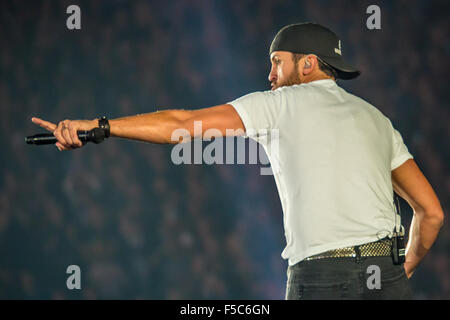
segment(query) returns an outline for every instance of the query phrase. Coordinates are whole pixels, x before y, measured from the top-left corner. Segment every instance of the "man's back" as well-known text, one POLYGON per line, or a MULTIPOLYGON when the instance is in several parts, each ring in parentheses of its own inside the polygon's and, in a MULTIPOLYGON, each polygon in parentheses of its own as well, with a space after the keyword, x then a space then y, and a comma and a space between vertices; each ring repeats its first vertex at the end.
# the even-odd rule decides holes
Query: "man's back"
MULTIPOLYGON (((399 219, 395 213, 390 172, 411 157, 399 133, 392 126, 390 121, 375 107, 341 88, 332 80, 319 80, 305 84, 283 87, 277 90, 251 94, 231 102, 243 119, 247 130, 279 129, 278 153, 268 152, 283 207, 285 232, 287 244, 282 256, 292 265, 312 255, 333 249, 375 241, 390 235, 399 219)), ((255 138, 270 151, 275 140, 255 138)))

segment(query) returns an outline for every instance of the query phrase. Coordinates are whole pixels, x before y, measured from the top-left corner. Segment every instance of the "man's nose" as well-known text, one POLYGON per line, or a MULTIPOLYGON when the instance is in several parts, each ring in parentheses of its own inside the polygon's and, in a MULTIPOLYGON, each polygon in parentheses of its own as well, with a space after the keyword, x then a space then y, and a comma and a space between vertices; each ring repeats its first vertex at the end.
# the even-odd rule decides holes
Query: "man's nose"
POLYGON ((272 68, 269 74, 268 78, 269 82, 271 82, 276 81, 277 77, 276 73, 276 69, 274 68, 272 68))

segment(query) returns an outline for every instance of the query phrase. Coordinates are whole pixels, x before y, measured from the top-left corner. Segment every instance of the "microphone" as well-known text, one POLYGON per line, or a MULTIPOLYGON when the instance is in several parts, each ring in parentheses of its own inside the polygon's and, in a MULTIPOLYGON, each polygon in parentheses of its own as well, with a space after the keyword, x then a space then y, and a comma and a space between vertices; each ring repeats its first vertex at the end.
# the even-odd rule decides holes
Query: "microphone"
MULTIPOLYGON (((106 137, 104 129, 99 128, 95 128, 88 131, 77 131, 78 137, 84 146, 87 142, 92 142, 96 144, 103 142, 106 137)), ((43 145, 54 144, 58 141, 55 136, 51 133, 43 133, 25 137, 26 144, 39 145, 43 145)))

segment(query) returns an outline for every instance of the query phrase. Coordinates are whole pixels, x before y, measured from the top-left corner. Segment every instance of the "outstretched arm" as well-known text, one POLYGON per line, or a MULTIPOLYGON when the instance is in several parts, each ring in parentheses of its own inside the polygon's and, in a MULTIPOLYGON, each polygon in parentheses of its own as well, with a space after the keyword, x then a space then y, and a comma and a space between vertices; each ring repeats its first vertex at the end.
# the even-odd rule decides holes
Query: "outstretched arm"
POLYGON ((409 239, 406 249, 406 257, 404 266, 407 276, 410 277, 419 263, 430 249, 435 240, 444 221, 444 213, 437 197, 431 186, 413 159, 409 159, 403 164, 392 172, 392 180, 394 191, 400 196, 407 201, 413 210, 414 214, 410 228, 409 239))
MULTIPOLYGON (((225 104, 197 110, 166 110, 114 119, 109 120, 111 136, 153 143, 166 144, 175 144, 181 142, 181 139, 172 139, 172 135, 176 129, 185 129, 181 132, 186 132, 187 138, 196 138, 204 133, 207 129, 216 129, 220 131, 222 136, 233 135, 242 135, 244 132, 244 126, 238 114, 232 106, 228 104, 225 104), (201 125, 201 130, 199 131, 200 126, 194 127, 196 121, 200 121, 201 125)), ((58 123, 58 125, 52 123, 38 118, 32 118, 32 122, 54 133, 58 141, 55 145, 61 150, 72 150, 83 146, 76 133, 79 130, 89 130, 98 127, 98 119, 90 120, 65 120, 58 123)))

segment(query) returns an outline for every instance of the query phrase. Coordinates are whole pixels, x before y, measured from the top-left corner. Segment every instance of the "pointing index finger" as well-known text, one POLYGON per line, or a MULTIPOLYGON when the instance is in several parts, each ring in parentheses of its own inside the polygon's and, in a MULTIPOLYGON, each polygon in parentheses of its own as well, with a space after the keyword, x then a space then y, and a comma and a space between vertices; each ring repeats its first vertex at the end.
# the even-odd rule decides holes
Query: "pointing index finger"
POLYGON ((52 132, 57 129, 57 125, 47 121, 40 119, 41 118, 32 117, 32 119, 31 119, 33 123, 38 125, 52 132))

